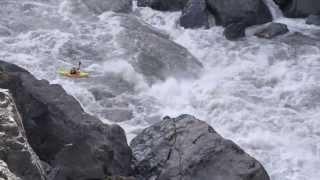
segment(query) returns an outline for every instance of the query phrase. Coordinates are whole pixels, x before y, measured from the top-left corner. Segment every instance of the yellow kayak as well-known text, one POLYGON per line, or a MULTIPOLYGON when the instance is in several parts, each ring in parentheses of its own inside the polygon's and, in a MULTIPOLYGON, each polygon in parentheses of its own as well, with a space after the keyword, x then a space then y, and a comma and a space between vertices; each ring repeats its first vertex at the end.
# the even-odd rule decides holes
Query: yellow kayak
POLYGON ((89 77, 89 73, 85 72, 80 72, 82 71, 75 73, 77 74, 71 74, 70 71, 64 70, 59 70, 58 72, 60 75, 72 78, 85 78, 89 77))

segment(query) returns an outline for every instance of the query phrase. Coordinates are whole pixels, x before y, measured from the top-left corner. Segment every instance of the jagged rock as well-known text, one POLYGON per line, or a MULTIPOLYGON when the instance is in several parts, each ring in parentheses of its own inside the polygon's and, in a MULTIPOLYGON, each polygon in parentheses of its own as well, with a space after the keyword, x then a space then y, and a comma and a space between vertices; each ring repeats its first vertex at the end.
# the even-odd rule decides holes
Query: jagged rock
POLYGON ((157 10, 168 11, 173 11, 182 10, 187 2, 189 0, 138 0, 137 3, 138 6, 143 7, 150 7, 157 10))
POLYGON ((24 180, 45 180, 45 173, 42 168, 41 163, 39 159, 30 146, 26 137, 23 125, 18 111, 12 97, 7 90, 0 89, 0 177, 6 179, 10 179, 14 180, 20 178, 24 180), (11 172, 15 174, 13 176, 11 172))
POLYGON ((307 17, 308 15, 315 14, 319 14, 320 12, 320 1, 318 0, 275 0, 275 1, 280 7, 283 11, 285 16, 290 17, 296 18, 297 17, 307 17))
POLYGON ((206 1, 204 0, 189 0, 182 12, 182 16, 180 18, 180 25, 186 28, 191 28, 208 27, 209 25, 207 8, 206 7, 206 1))
POLYGON ((160 122, 146 129, 131 141, 131 146, 136 159, 137 171, 147 179, 168 180, 257 180, 269 180, 269 177, 262 165, 256 160, 244 152, 241 148, 231 141, 223 138, 211 127, 204 122, 196 119, 195 117, 188 115, 182 115, 176 118, 172 118, 166 117, 160 122))
POLYGON ((308 25, 312 24, 315 25, 320 26, 320 15, 312 15, 308 16, 308 17, 306 21, 306 24, 310 24, 308 25))
POLYGON ((229 40, 236 40, 242 37, 245 37, 245 30, 247 26, 246 24, 242 22, 238 22, 238 23, 229 24, 225 29, 224 32, 224 36, 229 40))
POLYGON ((0 180, 21 180, 21 179, 14 175, 9 169, 7 165, 4 161, 0 160, 0 180))
POLYGON ((262 0, 207 0, 208 6, 208 8, 214 15, 218 24, 225 26, 226 26, 233 23, 243 22, 247 24, 248 26, 252 25, 261 24, 272 21, 272 16, 268 8, 262 0))
POLYGON ((0 88, 9 88, 15 99, 18 109, 22 116, 29 142, 41 159, 49 164, 52 168, 49 178, 53 180, 68 180, 91 179, 102 179, 109 175, 121 175, 126 176, 131 173, 131 151, 127 144, 125 134, 122 128, 117 125, 106 125, 96 118, 85 113, 78 102, 71 96, 67 94, 60 85, 49 84, 47 81, 35 79, 30 73, 17 66, 1 61, 0 66, 3 70, 0 82, 0 88))
POLYGON ((258 37, 262 38, 271 39, 277 36, 282 35, 290 31, 289 30, 287 26, 287 25, 279 23, 271 23, 271 24, 267 26, 267 27, 256 33, 254 34, 258 37))
POLYGON ((202 71, 202 64, 185 48, 168 39, 167 36, 163 35, 135 18, 127 15, 119 16, 120 18, 121 25, 124 29, 117 38, 122 46, 127 52, 126 54, 133 58, 129 59, 129 63, 131 63, 136 71, 144 75, 145 78, 151 83, 161 80, 165 80, 169 77, 174 77, 178 79, 189 78, 197 78, 202 71))

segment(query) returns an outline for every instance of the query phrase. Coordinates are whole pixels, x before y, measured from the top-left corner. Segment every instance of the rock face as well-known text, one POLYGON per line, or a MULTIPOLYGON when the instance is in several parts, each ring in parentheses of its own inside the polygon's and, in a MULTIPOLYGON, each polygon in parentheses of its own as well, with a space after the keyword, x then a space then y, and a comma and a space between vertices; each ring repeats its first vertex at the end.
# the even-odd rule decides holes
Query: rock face
POLYGON ((280 7, 283 11, 285 16, 290 17, 295 17, 293 18, 300 17, 307 17, 308 15, 315 14, 319 14, 320 12, 320 1, 316 0, 275 0, 275 1, 280 7))
POLYGON ((197 78, 202 71, 202 64, 185 48, 169 40, 167 36, 144 24, 137 19, 126 15, 120 16, 121 25, 124 29, 121 34, 117 37, 122 47, 126 50, 128 55, 133 58, 128 61, 131 63, 136 71, 144 75, 145 78, 151 83, 161 80, 165 80, 169 77, 174 77, 178 79, 185 78, 197 78))
POLYGON ((287 25, 279 23, 271 23, 271 24, 267 26, 267 27, 256 33, 254 34, 258 37, 262 38, 271 39, 275 37, 286 33, 289 32, 289 28, 288 30, 287 25))
POLYGON ((82 4, 83 3, 91 10, 95 13, 98 14, 108 11, 120 12, 125 13, 131 12, 132 8, 132 0, 92 0, 81 0, 82 4))
POLYGON ((306 24, 311 24, 315 25, 320 26, 320 15, 312 15, 308 16, 308 17, 306 21, 306 24))
POLYGON ((146 129, 134 139, 131 144, 136 161, 138 171, 148 179, 167 180, 246 180, 269 180, 269 177, 261 164, 247 154, 233 142, 225 139, 215 132, 213 128, 189 115, 183 115, 176 118, 166 118, 161 122, 154 125, 146 129))
POLYGON ((157 10, 168 11, 173 11, 182 10, 188 1, 189 0, 138 0, 137 3, 138 6, 143 7, 150 7, 157 10))
POLYGON ((206 1, 204 0, 189 0, 182 12, 182 16, 180 18, 180 25, 183 27, 187 28, 191 28, 208 27, 209 25, 208 18, 208 14, 206 6, 206 1))
POLYGON ((26 138, 24 129, 23 124, 12 97, 7 90, 0 89, 0 178, 12 180, 16 180, 21 178, 23 180, 45 180, 45 174, 43 170, 39 159, 32 149, 28 142, 26 138))
POLYGON ((268 9, 268 8, 262 0, 207 0, 208 6, 208 8, 215 16, 217 23, 221 25, 226 26, 233 23, 242 22, 246 24, 248 26, 252 25, 261 24, 272 21, 272 16, 268 9))
POLYGON ((123 129, 116 125, 108 125, 104 124, 96 118, 85 113, 78 102, 71 96, 67 95, 61 86, 57 85, 50 85, 47 81, 35 79, 33 76, 21 68, 5 62, 0 62, 0 66, 3 71, 0 81, 0 87, 10 89, 16 102, 18 109, 22 116, 28 139, 31 145, 42 160, 49 164, 52 168, 49 177, 54 180, 102 179, 107 176, 114 175, 121 175, 126 176, 130 174, 131 170, 131 151, 127 144, 125 135, 123 129))

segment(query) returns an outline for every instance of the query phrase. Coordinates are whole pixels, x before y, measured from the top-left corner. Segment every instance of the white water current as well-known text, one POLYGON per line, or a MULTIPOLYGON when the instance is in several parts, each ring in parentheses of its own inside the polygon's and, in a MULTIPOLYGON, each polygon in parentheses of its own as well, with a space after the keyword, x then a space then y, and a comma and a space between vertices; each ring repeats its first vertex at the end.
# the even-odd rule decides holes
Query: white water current
MULTIPOLYGON (((129 109, 134 113, 131 120, 118 123, 126 130, 129 141, 140 131, 166 115, 175 116, 186 113, 193 115, 208 123, 223 136, 232 140, 262 163, 273 180, 320 180, 320 49, 319 44, 296 44, 292 45, 276 40, 263 40, 251 35, 240 41, 228 41, 223 36, 223 27, 213 27, 209 29, 187 30, 178 26, 179 12, 161 12, 146 8, 134 8, 134 14, 152 26, 157 28, 170 35, 171 40, 187 48, 204 66, 204 70, 198 79, 179 81, 174 78, 149 86, 140 74, 134 71, 133 67, 121 58, 123 53, 112 37, 120 31, 117 19, 109 12, 93 18, 68 0, 54 1, 23 1, 13 0, 0 2, 0 7, 7 7, 0 12, 9 14, 7 27, 0 26, 0 34, 7 33, 0 38, 0 59, 22 66, 40 79, 46 79, 53 83, 61 84, 66 91, 78 99, 86 111, 100 118, 107 123, 111 123, 104 115, 104 110, 115 105, 119 108, 129 109), (72 80, 60 76, 55 72, 62 67, 69 68, 79 60, 82 60, 84 70, 91 72, 92 79, 72 80), (104 92, 117 91, 116 98, 105 100, 96 100, 91 89, 98 89, 104 92), (64 51, 65 49, 75 49, 79 52, 64 51), (110 88, 105 84, 116 84, 110 88), (19 12, 14 11, 18 8, 19 12)), ((299 32, 311 36, 320 31, 319 27, 305 24, 303 19, 284 19, 271 1, 266 1, 272 12, 275 21, 287 24, 291 32, 299 32)))

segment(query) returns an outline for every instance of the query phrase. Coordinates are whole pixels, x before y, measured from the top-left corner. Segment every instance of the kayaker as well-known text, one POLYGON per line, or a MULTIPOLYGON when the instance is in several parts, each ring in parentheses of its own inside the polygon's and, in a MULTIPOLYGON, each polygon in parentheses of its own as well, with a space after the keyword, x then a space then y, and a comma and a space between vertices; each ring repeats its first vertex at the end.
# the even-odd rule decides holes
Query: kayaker
POLYGON ((78 68, 75 67, 71 68, 70 73, 72 75, 79 74, 80 72, 81 62, 79 62, 78 68))

